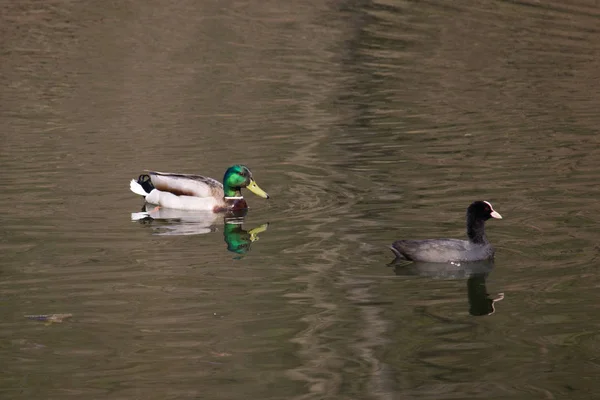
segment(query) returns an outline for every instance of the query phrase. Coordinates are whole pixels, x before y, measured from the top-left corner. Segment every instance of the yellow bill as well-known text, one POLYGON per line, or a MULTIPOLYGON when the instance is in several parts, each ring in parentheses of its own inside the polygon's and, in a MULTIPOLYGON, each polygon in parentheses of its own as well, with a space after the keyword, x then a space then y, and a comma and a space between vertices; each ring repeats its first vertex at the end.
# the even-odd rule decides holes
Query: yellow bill
POLYGON ((269 195, 259 187, 253 179, 252 179, 248 185, 245 187, 249 190, 258 196, 264 198, 268 199, 269 195))

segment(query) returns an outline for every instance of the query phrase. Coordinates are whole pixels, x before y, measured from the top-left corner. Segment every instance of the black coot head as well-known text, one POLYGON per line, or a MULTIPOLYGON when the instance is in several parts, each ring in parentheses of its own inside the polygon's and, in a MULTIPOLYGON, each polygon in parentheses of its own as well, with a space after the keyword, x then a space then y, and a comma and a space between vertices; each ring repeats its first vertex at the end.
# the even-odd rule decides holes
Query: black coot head
POLYGON ((499 213, 495 211, 490 203, 486 201, 475 201, 468 207, 467 211, 467 215, 477 219, 483 220, 487 220, 491 218, 502 219, 502 217, 499 213))

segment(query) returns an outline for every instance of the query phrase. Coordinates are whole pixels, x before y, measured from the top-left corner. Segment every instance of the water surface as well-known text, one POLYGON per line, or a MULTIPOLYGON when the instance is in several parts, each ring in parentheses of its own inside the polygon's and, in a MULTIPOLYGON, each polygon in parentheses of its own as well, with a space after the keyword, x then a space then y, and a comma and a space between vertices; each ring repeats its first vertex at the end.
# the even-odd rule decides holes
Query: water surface
POLYGON ((600 8, 592 1, 560 2, 333 2, 125 2, 110 4, 58 0, 51 2, 9 2, 0 6, 0 123, 2 135, 0 158, 2 205, 0 291, 3 371, 0 375, 1 397, 16 399, 110 398, 315 399, 588 398, 599 389, 597 279, 599 194, 600 8), (272 199, 246 195, 251 208, 243 221, 175 214, 151 221, 131 221, 131 214, 141 211, 143 201, 128 190, 128 181, 148 169, 205 174, 219 179, 232 163, 245 163, 272 199), (389 243, 399 238, 464 237, 464 210, 475 199, 489 200, 505 219, 488 223, 488 236, 498 249, 495 265, 473 272, 390 267, 389 243), (25 315, 72 314, 61 322, 43 323, 25 315))

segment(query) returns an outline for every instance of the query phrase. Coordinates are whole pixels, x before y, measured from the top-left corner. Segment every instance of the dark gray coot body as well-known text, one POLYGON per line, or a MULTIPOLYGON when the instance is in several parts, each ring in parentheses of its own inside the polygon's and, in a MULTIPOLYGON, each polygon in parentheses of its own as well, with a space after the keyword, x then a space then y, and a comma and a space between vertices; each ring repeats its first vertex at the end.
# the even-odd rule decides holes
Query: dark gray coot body
POLYGON ((453 262, 474 262, 493 258, 495 252, 493 247, 489 242, 485 234, 485 221, 491 218, 502 219, 501 215, 495 211, 490 203, 486 201, 475 201, 468 207, 466 217, 468 240, 450 239, 401 240, 395 241, 390 248, 396 256, 396 261, 401 260, 444 263, 453 262))

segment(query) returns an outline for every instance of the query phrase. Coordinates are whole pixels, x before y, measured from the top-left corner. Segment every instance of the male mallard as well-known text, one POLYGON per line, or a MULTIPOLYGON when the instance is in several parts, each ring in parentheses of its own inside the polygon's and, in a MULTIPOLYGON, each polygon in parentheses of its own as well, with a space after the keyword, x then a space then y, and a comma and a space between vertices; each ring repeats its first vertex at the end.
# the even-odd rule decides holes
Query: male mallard
POLYGON ((226 170, 223 180, 223 184, 214 179, 200 175, 165 173, 151 171, 130 182, 130 189, 135 193, 145 197, 146 202, 167 208, 177 209, 219 212, 246 209, 247 205, 241 193, 241 188, 246 188, 261 197, 269 199, 268 194, 261 189, 253 179, 250 171, 245 165, 234 165, 226 170))

